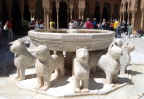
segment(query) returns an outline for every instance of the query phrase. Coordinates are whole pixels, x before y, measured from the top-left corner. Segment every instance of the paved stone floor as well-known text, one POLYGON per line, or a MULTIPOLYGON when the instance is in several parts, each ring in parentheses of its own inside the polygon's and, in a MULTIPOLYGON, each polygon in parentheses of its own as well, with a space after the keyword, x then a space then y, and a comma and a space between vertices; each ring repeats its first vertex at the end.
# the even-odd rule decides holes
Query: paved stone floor
MULTIPOLYGON (((74 97, 64 98, 67 99, 144 99, 144 61, 144 38, 127 38, 127 36, 123 35, 123 38, 121 38, 122 40, 131 42, 132 43, 136 46, 136 48, 131 54, 132 58, 131 62, 129 66, 132 70, 131 72, 132 76, 132 81, 127 85, 114 91, 104 95, 100 95, 84 96, 74 97)), ((9 74, 14 71, 15 71, 15 68, 13 62, 13 55, 10 51, 7 56, 7 59, 5 60, 7 52, 9 49, 9 47, 6 41, 7 37, 5 35, 5 42, 3 46, 0 46, 0 68, 0 99, 58 99, 55 97, 47 96, 33 92, 21 89, 18 88, 14 82, 10 79, 9 74)))

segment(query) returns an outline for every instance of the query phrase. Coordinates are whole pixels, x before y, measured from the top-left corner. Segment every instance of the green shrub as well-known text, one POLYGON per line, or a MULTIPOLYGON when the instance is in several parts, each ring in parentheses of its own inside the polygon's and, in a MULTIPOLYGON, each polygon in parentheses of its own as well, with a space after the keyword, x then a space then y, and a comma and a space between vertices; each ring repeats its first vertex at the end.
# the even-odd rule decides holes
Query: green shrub
POLYGON ((21 21, 22 25, 22 33, 27 33, 29 30, 28 23, 30 23, 26 20, 23 20, 21 21))

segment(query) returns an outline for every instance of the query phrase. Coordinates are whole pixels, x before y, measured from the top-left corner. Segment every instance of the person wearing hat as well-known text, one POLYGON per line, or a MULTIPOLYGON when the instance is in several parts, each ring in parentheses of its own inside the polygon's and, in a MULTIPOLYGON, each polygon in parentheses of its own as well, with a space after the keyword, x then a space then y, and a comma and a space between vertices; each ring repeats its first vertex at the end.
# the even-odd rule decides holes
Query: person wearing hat
POLYGON ((35 23, 34 18, 31 18, 31 22, 29 22, 28 27, 31 29, 29 30, 34 30, 35 28, 35 23))

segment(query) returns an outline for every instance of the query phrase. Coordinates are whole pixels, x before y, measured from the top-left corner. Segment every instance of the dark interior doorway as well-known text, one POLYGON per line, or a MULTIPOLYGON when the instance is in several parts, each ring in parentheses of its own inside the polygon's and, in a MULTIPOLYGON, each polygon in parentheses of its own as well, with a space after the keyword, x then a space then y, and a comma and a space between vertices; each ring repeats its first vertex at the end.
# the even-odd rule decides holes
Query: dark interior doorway
POLYGON ((7 8, 7 1, 6 0, 2 0, 2 20, 3 26, 5 24, 9 15, 7 8))
POLYGON ((106 19, 106 21, 110 21, 110 16, 111 12, 110 11, 110 7, 109 3, 105 2, 107 3, 104 3, 103 14, 102 15, 102 19, 106 19))
POLYGON ((118 4, 115 3, 114 6, 114 11, 113 16, 113 20, 116 19, 118 20, 118 12, 119 14, 118 8, 118 4))
POLYGON ((67 4, 64 2, 60 2, 59 15, 59 28, 67 28, 68 27, 67 20, 67 4))
POLYGON ((11 13, 13 21, 14 20, 21 20, 22 16, 20 10, 20 8, 18 0, 13 0, 12 5, 12 12, 11 13))
POLYGON ((97 22, 100 22, 100 7, 98 2, 96 2, 95 7, 94 18, 96 18, 97 22))
POLYGON ((24 17, 23 15, 24 19, 25 20, 30 21, 30 14, 29 7, 28 0, 25 0, 24 3, 24 17))
POLYGON ((52 4, 52 20, 57 23, 57 19, 56 8, 56 3, 54 1, 52 4))
POLYGON ((35 19, 40 19, 44 20, 44 11, 42 5, 42 0, 37 0, 35 6, 35 19))

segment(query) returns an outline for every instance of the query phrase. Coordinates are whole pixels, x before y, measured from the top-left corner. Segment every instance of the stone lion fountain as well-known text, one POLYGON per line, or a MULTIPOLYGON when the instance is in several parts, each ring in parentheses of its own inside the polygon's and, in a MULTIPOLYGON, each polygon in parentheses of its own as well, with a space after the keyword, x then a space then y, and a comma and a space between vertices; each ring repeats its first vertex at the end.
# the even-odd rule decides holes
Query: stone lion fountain
MULTIPOLYGON (((17 81, 17 85, 21 88, 26 89, 37 92, 58 97, 86 95, 99 94, 105 94, 108 92, 120 87, 121 86, 126 85, 126 83, 118 84, 117 86, 118 80, 118 74, 120 70, 120 64, 119 59, 123 52, 117 41, 116 43, 111 45, 115 36, 115 32, 106 30, 102 30, 72 29, 71 30, 65 29, 50 29, 48 30, 35 30, 29 31, 28 35, 30 39, 30 47, 26 49, 27 53, 30 53, 37 59, 35 63, 35 68, 27 68, 26 71, 25 76, 28 74, 32 74, 31 71, 35 71, 32 73, 37 75, 37 78, 33 77, 28 77, 30 78, 25 77, 25 80, 17 81), (111 74, 116 73, 114 78, 109 75, 109 70, 111 70, 111 74), (115 64, 112 63, 111 60, 115 60, 115 64), (102 87, 97 83, 101 83, 103 85, 102 87), (112 83, 113 79, 117 84, 112 83), (31 86, 27 83, 32 83, 32 86, 31 86), (100 67, 98 70, 95 68, 100 67), (104 78, 106 74, 106 79, 104 78), (93 71, 93 73, 90 72, 93 71)), ((24 61, 18 61, 18 60, 14 63, 21 63, 25 64, 24 61)), ((19 57, 23 56, 24 52, 19 53, 19 57)), ((11 77, 14 78, 18 74, 12 74, 11 77)), ((25 68, 24 71, 20 70, 25 73, 25 68)), ((16 61, 17 56, 15 56, 16 61)), ((19 43, 18 42, 13 44, 19 43)), ((28 56, 27 59, 28 61, 28 56)), ((16 65, 17 68, 17 64, 16 65)))

